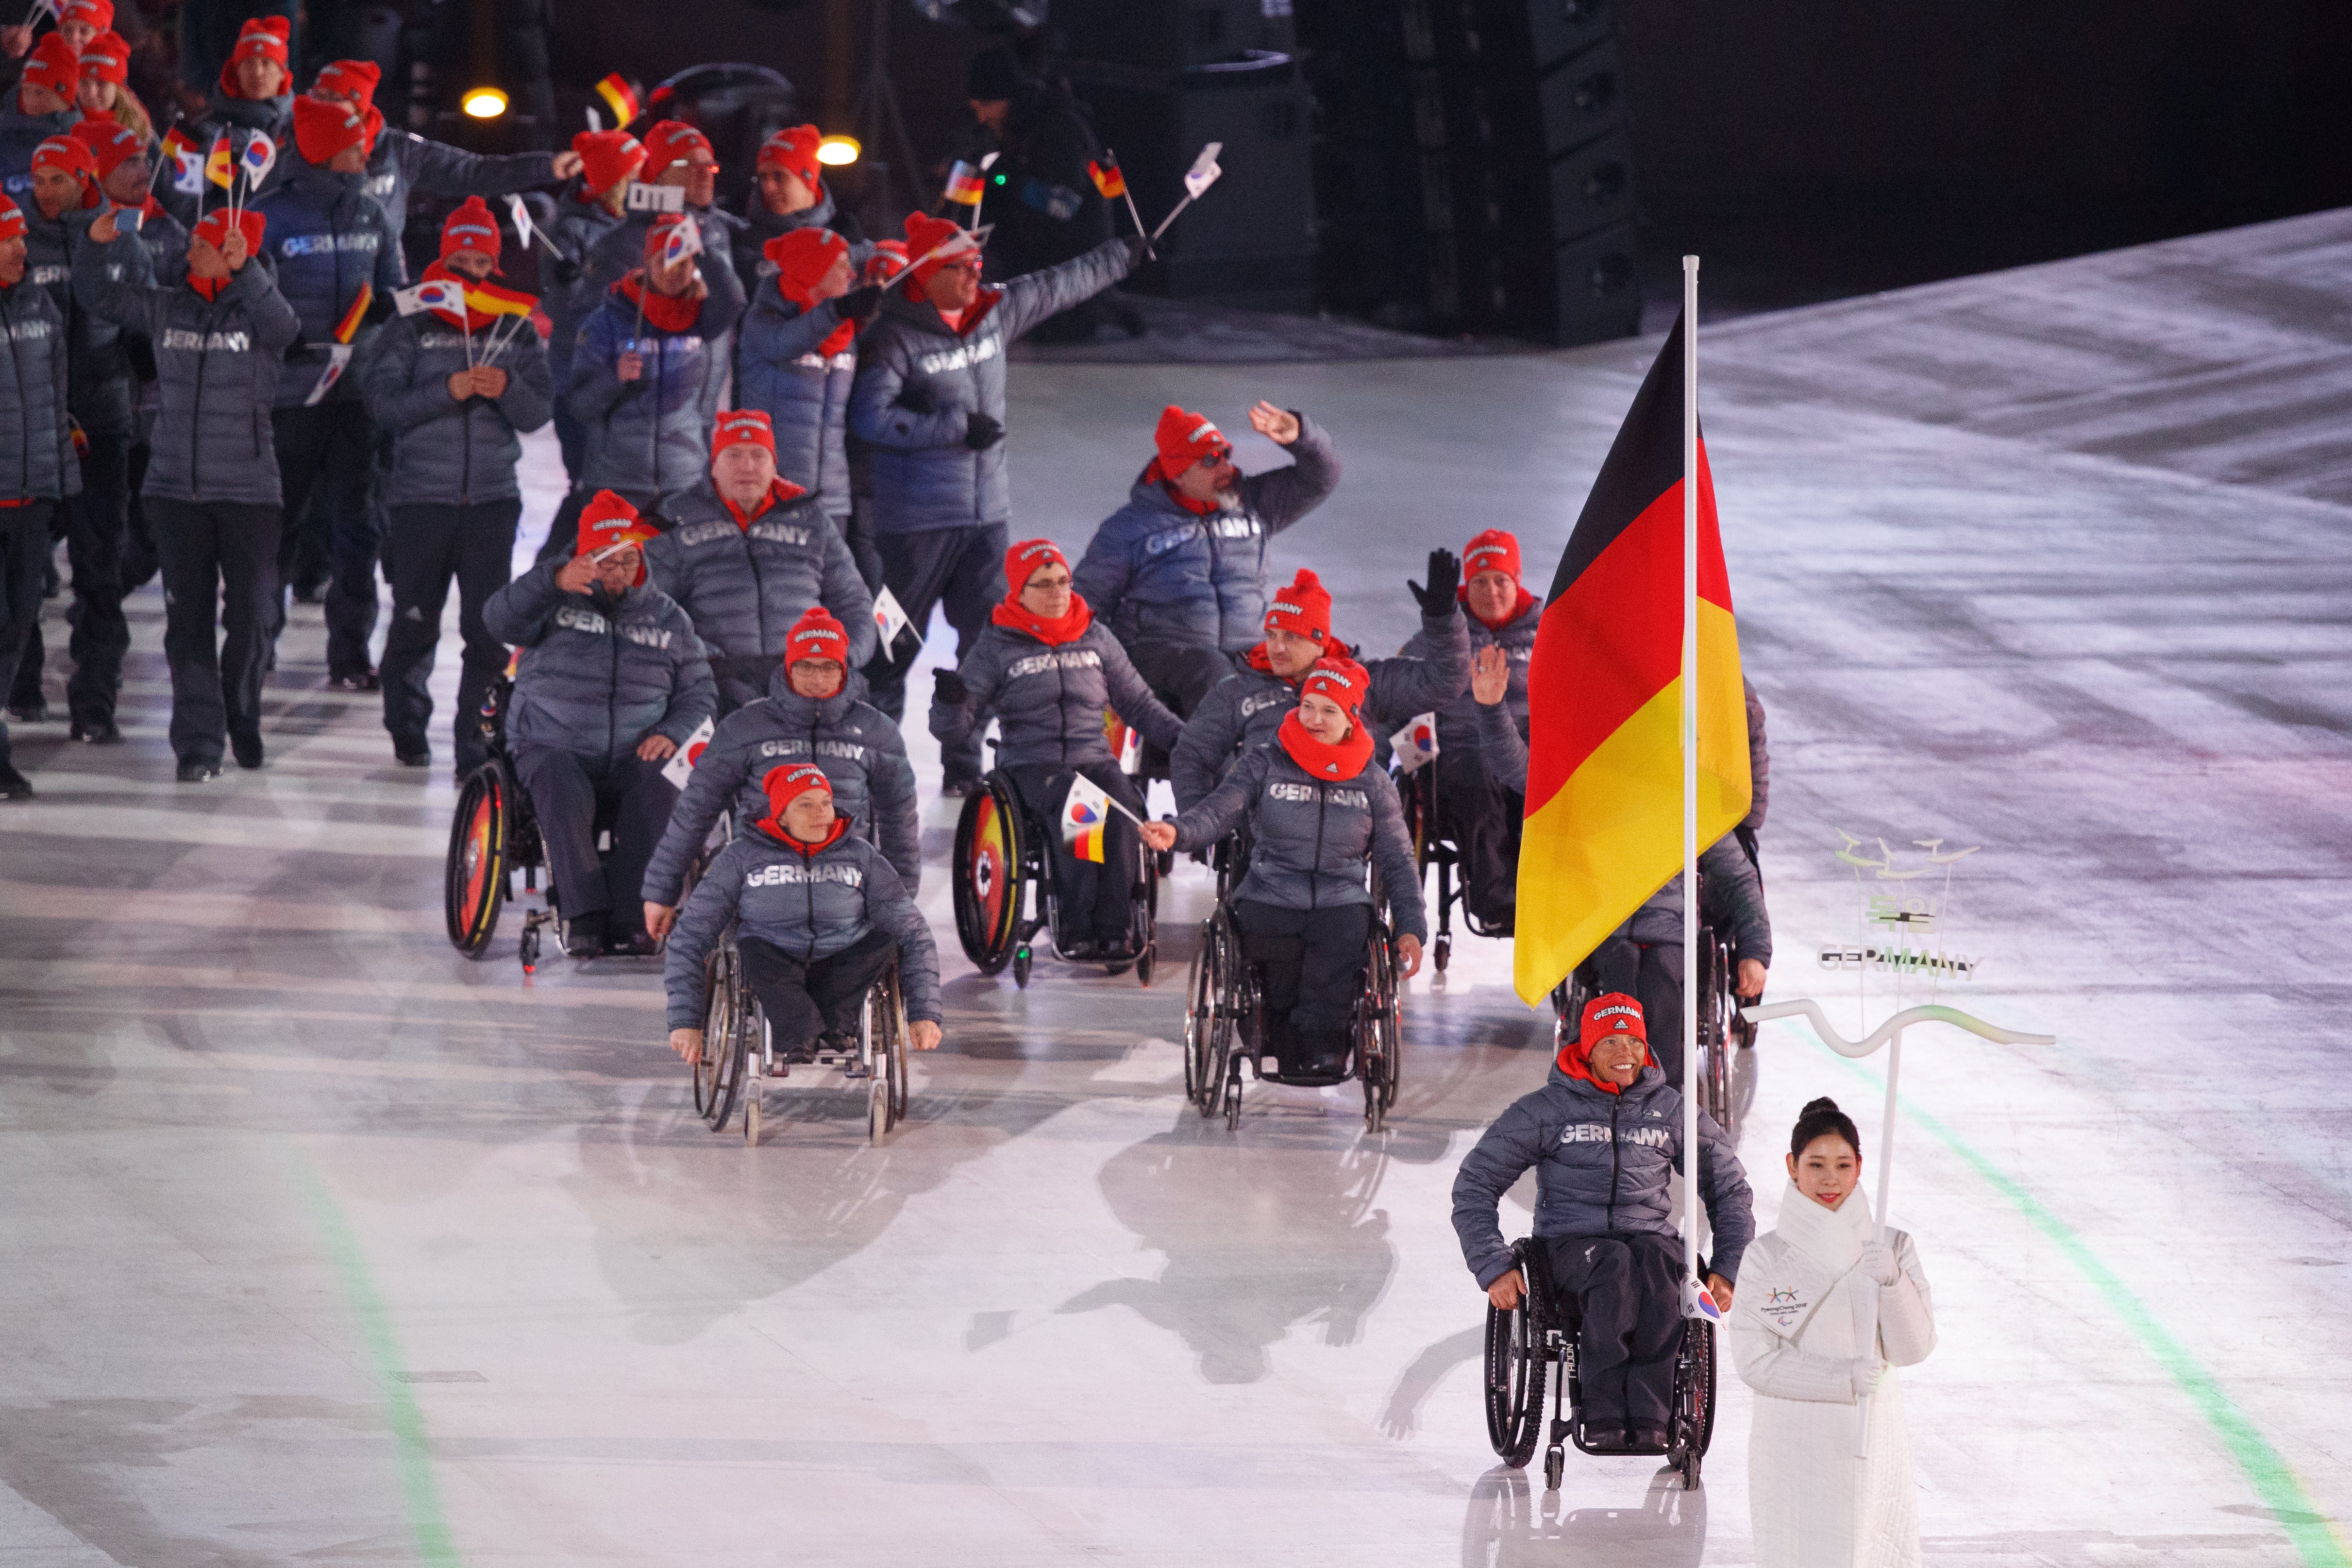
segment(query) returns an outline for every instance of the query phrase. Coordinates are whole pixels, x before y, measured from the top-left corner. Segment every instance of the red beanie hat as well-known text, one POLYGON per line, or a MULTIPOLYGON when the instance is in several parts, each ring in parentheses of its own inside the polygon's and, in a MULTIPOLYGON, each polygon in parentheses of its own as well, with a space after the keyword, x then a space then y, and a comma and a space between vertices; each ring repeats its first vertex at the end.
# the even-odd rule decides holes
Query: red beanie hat
POLYGON ((643 522, 635 506, 610 489, 602 489, 587 504, 580 516, 574 556, 596 554, 621 544, 638 543, 656 536, 656 531, 643 522))
POLYGON ((886 239, 875 242, 866 269, 866 280, 871 282, 888 282, 907 267, 911 258, 905 240, 886 239))
POLYGON ((960 224, 914 212, 904 220, 909 258, 923 257, 936 247, 944 247, 913 268, 914 282, 926 285, 940 269, 979 247, 976 242, 960 224))
POLYGON ((272 60, 282 68, 289 67, 290 24, 286 16, 269 16, 247 19, 243 25, 228 59, 224 64, 219 79, 223 91, 230 97, 242 97, 237 89, 236 68, 243 59, 258 58, 272 60))
POLYGON ((701 132, 683 121, 663 120, 649 128, 643 138, 655 177, 677 163, 690 162, 696 151, 715 160, 711 143, 701 132))
POLYGON ((471 251, 487 256, 495 264, 500 257, 502 242, 498 225, 486 203, 478 195, 470 195, 451 213, 442 227, 439 256, 444 262, 457 251, 471 251))
POLYGON ((646 163, 648 154, 642 142, 625 132, 616 130, 576 133, 572 142, 572 150, 583 159, 583 182, 592 194, 602 195, 635 176, 646 163))
POLYGON ((1521 577, 1520 544, 1514 534, 1498 529, 1489 529, 1475 536, 1468 544, 1462 558, 1461 574, 1465 581, 1481 572, 1500 570, 1516 584, 1521 577))
POLYGON ((77 23, 87 24, 101 33, 110 30, 115 16, 115 7, 111 0, 66 0, 58 14, 59 26, 77 23))
POLYGON ((225 249, 233 217, 236 228, 245 237, 249 257, 259 253, 266 226, 265 216, 249 208, 237 208, 234 214, 225 206, 216 206, 205 214, 192 231, 192 237, 203 240, 219 249, 225 249))
POLYGON ((373 106, 373 95, 381 81, 381 68, 372 60, 344 59, 331 62, 320 70, 312 84, 313 91, 323 90, 339 97, 354 100, 362 105, 373 106))
POLYGON ((786 808, 797 796, 813 790, 823 790, 830 795, 833 792, 832 783, 821 768, 812 763, 788 763, 772 769, 762 777, 761 787, 770 805, 770 819, 780 823, 786 808))
POLYGON ((804 660, 832 660, 847 668, 848 637, 845 626, 821 604, 806 610, 787 634, 785 659, 786 666, 804 660))
POLYGON ((1337 703, 1347 712, 1351 721, 1360 719, 1361 707, 1369 693, 1369 671, 1361 665, 1347 658, 1327 657, 1318 658, 1299 688, 1299 696, 1318 695, 1337 703))
POLYGON ((773 453, 774 441, 771 416, 762 410, 740 408, 720 413, 714 423, 711 453, 713 460, 726 448, 741 444, 758 445, 773 453))
POLYGON ((78 135, 66 134, 46 138, 35 148, 30 165, 35 172, 46 169, 68 173, 86 185, 96 177, 96 164, 89 142, 78 135))
POLYGON ((139 134, 119 121, 104 118, 86 119, 75 124, 72 133, 88 146, 100 179, 110 175, 128 159, 143 152, 146 142, 139 134))
POLYGON ((361 111, 345 103, 322 101, 303 95, 292 101, 296 144, 302 158, 316 165, 325 165, 343 150, 364 143, 368 138, 366 120, 361 111))
POLYGON ((21 209, 14 200, 0 192, 0 240, 25 237, 27 234, 26 221, 21 209))
POLYGON ((1049 540, 1040 538, 1016 542, 1007 550, 1004 559, 1004 570, 1008 584, 1008 600, 1017 601, 1032 576, 1040 570, 1051 564, 1060 564, 1067 571, 1068 563, 1063 552, 1049 540))
POLYGON ((1321 643, 1328 639, 1332 599, 1314 572, 1302 568, 1291 584, 1278 591, 1265 617, 1265 625, 1268 630, 1278 629, 1321 643))
POLYGON ((839 259, 848 255, 847 241, 829 229, 804 227, 787 232, 764 243, 761 255, 778 268, 778 289, 788 299, 805 309, 811 307, 810 292, 839 259))
POLYGON ((110 30, 101 30, 89 40, 79 55, 79 65, 82 76, 117 84, 126 84, 128 79, 129 46, 121 36, 110 30))
POLYGON ((778 168, 793 174, 814 192, 821 186, 822 167, 815 153, 822 136, 816 125, 805 124, 778 130, 761 145, 755 166, 757 170, 778 168))
POLYGON ((19 80, 46 88, 71 104, 79 89, 79 69, 78 54, 60 33, 53 31, 42 37, 26 58, 19 80))
POLYGON ((1205 456, 1228 456, 1234 448, 1208 417, 1171 405, 1164 408, 1155 429, 1155 444, 1163 472, 1171 477, 1205 456))
POLYGON ((1600 994, 1586 1005, 1581 1018, 1578 1044, 1580 1054, 1589 1059, 1592 1048, 1611 1035, 1629 1035, 1647 1044, 1645 1023, 1642 1006, 1635 997, 1620 992, 1600 994))

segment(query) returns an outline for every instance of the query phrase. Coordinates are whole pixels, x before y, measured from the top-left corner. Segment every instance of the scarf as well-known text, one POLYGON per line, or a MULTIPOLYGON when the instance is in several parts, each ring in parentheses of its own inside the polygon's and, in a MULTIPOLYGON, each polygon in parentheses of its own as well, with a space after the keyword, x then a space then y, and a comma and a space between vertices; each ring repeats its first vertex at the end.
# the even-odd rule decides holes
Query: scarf
POLYGON ((1569 1077, 1583 1081, 1604 1092, 1613 1096, 1622 1094, 1622 1087, 1596 1077, 1591 1070, 1589 1056, 1580 1049, 1580 1040, 1570 1037, 1556 1056, 1555 1066, 1569 1077))
MULTIPOLYGON (((1501 620, 1489 622, 1483 616, 1475 617, 1491 631, 1498 631, 1527 614, 1538 602, 1537 597, 1522 585, 1517 585, 1517 600, 1501 620)), ((1467 592, 1465 586, 1457 589, 1457 602, 1467 607, 1467 592)))
MULTIPOLYGON (((1263 641, 1248 650, 1244 660, 1252 670, 1271 676, 1276 674, 1267 655, 1265 645, 1263 641)), ((1322 653, 1318 656, 1339 658, 1353 658, 1354 651, 1350 646, 1333 636, 1327 638, 1322 653)), ((1297 678, 1286 678, 1294 688, 1304 679, 1305 671, 1297 678)))
POLYGON ((689 293, 678 296, 667 296, 645 288, 645 269, 641 267, 629 272, 614 286, 614 292, 642 310, 646 322, 660 331, 681 334, 693 329, 698 318, 702 301, 689 293))
POLYGON ((489 279, 478 281, 448 269, 441 260, 437 259, 426 265, 420 275, 420 280, 446 280, 457 284, 467 302, 467 331, 468 336, 507 318, 504 313, 485 312, 475 308, 472 301, 476 292, 487 289, 491 279, 499 276, 494 270, 489 279))
POLYGON ((1775 1227, 1778 1233, 1834 1278, 1843 1276, 1859 1261, 1864 1246, 1876 1236, 1876 1226, 1864 1193, 1858 1186, 1832 1211, 1802 1194, 1791 1181, 1784 1192, 1775 1227))
POLYGON ((748 531, 749 524, 776 506, 787 503, 808 493, 803 488, 781 477, 773 480, 769 492, 757 510, 747 512, 737 506, 731 500, 721 494, 719 498, 742 530, 748 531))
POLYGON ((772 816, 757 819, 753 826, 777 843, 803 854, 804 858, 813 858, 840 840, 851 826, 848 815, 837 811, 833 826, 824 840, 812 844, 802 840, 792 835, 781 821, 772 816))
MULTIPOLYGON (((828 360, 846 350, 855 339, 856 328, 855 321, 845 319, 814 351, 818 356, 828 360)), ((801 309, 804 313, 817 308, 818 303, 805 297, 803 292, 786 287, 781 272, 776 280, 780 296, 801 309)))
POLYGON ((216 300, 219 294, 231 279, 227 278, 202 278, 190 271, 186 279, 188 285, 205 300, 209 304, 216 300))
POLYGON ((1022 605, 1019 600, 1019 589, 1013 589, 992 612, 992 623, 1028 636, 1050 647, 1059 647, 1081 637, 1092 624, 1091 611, 1082 595, 1072 593, 1070 609, 1060 618, 1047 621, 1022 605))
POLYGON ((1319 782, 1351 780, 1362 773, 1371 758, 1374 742, 1360 721, 1352 724, 1348 738, 1335 745, 1319 741, 1307 731, 1295 708, 1283 718, 1276 735, 1276 742, 1294 762, 1319 782))
POLYGON ((1185 495, 1175 487, 1173 478, 1164 468, 1160 458, 1155 456, 1139 476, 1139 483, 1159 485, 1172 502, 1193 516, 1205 516, 1223 509, 1221 501, 1198 501, 1185 495))

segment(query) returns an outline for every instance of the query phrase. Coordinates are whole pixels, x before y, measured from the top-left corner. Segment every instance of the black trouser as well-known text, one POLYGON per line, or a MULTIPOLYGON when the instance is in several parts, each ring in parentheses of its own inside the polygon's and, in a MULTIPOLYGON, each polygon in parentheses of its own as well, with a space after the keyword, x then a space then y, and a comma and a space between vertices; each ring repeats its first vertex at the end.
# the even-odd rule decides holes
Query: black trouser
POLYGON ((877 929, 839 952, 810 962, 749 934, 738 938, 744 980, 762 1006, 775 1044, 780 1049, 802 1049, 814 1044, 822 1031, 856 1034, 860 1005, 867 990, 887 970, 898 953, 896 942, 888 933, 877 929))
POLYGON ((1460 850, 1460 882, 1465 907, 1485 926, 1513 921, 1516 910, 1516 868, 1524 816, 1523 796, 1498 784, 1465 735, 1454 746, 1442 745, 1434 763, 1437 823, 1441 832, 1460 850))
MULTIPOLYGON (((330 678, 363 675, 370 668, 368 645, 377 618, 376 567, 380 526, 367 494, 376 450, 373 426, 360 401, 331 399, 317 405, 275 408, 272 417, 286 527, 277 562, 282 578, 292 571, 303 530, 324 531, 330 574, 325 607, 330 678)), ((283 593, 273 600, 269 635, 273 643, 286 622, 283 593)))
MULTIPOLYGON (((1179 717, 1188 720, 1211 689, 1237 671, 1232 657, 1217 648, 1204 645, 1142 637, 1125 646, 1132 665, 1156 696, 1179 717)), ((1169 772, 1169 753, 1148 741, 1143 747, 1140 772, 1145 778, 1167 778, 1169 772)))
POLYGON ((71 501, 43 503, 46 531, 37 543, 35 564, 36 586, 36 613, 20 626, 15 673, 5 690, 9 709, 31 711, 45 709, 42 678, 45 663, 45 641, 37 611, 39 603, 57 593, 59 583, 55 562, 55 547, 69 526, 71 501))
POLYGON ((1141 818, 1146 805, 1130 781, 1114 763, 1103 763, 1071 769, 1045 764, 1024 764, 1004 768, 1030 819, 1043 828, 1054 890, 1062 916, 1063 933, 1074 941, 1090 941, 1109 951, 1125 952, 1130 943, 1130 916, 1140 846, 1133 823, 1114 810, 1105 829, 1103 862, 1079 859, 1059 828, 1073 773, 1082 773, 1141 818))
MULTIPOLYGON (((41 610, 42 562, 52 546, 49 522, 58 502, 37 500, 22 506, 0 509, 0 691, 12 690, 20 658, 41 610)), ((5 717, 0 717, 0 771, 13 767, 5 717)))
POLYGON ((1641 1233, 1547 1239, 1556 1288, 1580 1300, 1581 1319, 1579 1372, 1586 1427, 1643 1426, 1664 1429, 1670 1422, 1675 1363, 1682 1325, 1680 1282, 1684 1277, 1683 1241, 1675 1236, 1641 1233))
POLYGON ((1245 939, 1278 939, 1264 945, 1262 1001, 1268 1020, 1289 1023, 1302 1047, 1330 1058, 1344 1044, 1353 1007, 1364 984, 1364 959, 1373 922, 1373 909, 1366 902, 1308 910, 1289 909, 1255 900, 1235 900, 1231 915, 1245 939), (1295 939, 1298 945, 1295 958, 1288 953, 1282 939, 1295 939))
POLYGON ((81 464, 83 489, 71 502, 68 551, 73 586, 68 651, 75 667, 66 688, 71 719, 87 730, 112 722, 121 678, 121 665, 131 640, 123 611, 122 556, 128 524, 128 437, 126 432, 90 432, 81 464))
POLYGON ((603 757, 521 743, 514 752, 515 770, 532 802, 551 877, 562 911, 567 920, 600 913, 605 916, 607 940, 621 940, 643 928, 642 877, 678 795, 662 773, 663 763, 644 761, 632 752, 603 757), (599 821, 609 823, 614 844, 609 858, 600 858, 595 846, 599 821))
POLYGON ((156 576, 159 567, 158 556, 143 499, 140 494, 152 456, 152 445, 142 439, 129 446, 127 452, 127 487, 128 496, 126 542, 122 563, 122 584, 126 596, 156 576))
POLYGON ((443 612, 453 577, 458 588, 463 655, 455 718, 455 762, 461 776, 481 764, 488 755, 480 733, 480 707, 507 662, 507 648, 484 627, 481 606, 509 580, 512 551, 521 502, 512 499, 468 505, 419 504, 393 508, 383 553, 393 589, 393 610, 381 666, 385 723, 399 751, 423 750, 428 743, 433 705, 429 689, 443 612))
MULTIPOLYGON (((909 618, 916 637, 927 633, 934 606, 942 605, 958 636, 957 653, 959 662, 1007 592, 1003 560, 1009 538, 1005 524, 986 524, 887 535, 880 541, 884 583, 909 618)), ((906 637, 889 658, 878 654, 867 669, 873 704, 895 721, 903 718, 906 679, 920 650, 913 637, 906 637)), ((942 746, 942 773, 950 782, 971 782, 980 776, 981 738, 976 731, 954 747, 942 746)))
MULTIPOLYGON (((575 489, 586 457, 587 429, 569 409, 562 395, 563 381, 559 378, 555 384, 557 395, 554 401, 552 421, 559 445, 562 460, 569 481, 575 489)), ((568 375, 568 365, 563 374, 568 375)))
POLYGON ((869 504, 855 500, 848 511, 831 514, 835 526, 842 535, 860 574, 871 593, 882 582, 882 567, 873 535, 869 504))
POLYGON ((1616 992, 1633 995, 1642 1004, 1650 1058, 1673 1084, 1681 1086, 1682 1044, 1683 948, 1680 940, 1658 943, 1641 943, 1612 934, 1597 947, 1591 960, 1598 993, 1616 992))
POLYGON ((192 502, 150 498, 146 507, 155 531, 167 613, 164 644, 173 689, 170 740, 178 761, 219 763, 227 739, 258 746, 260 687, 271 635, 269 616, 277 599, 281 511, 278 506, 232 502, 192 502))

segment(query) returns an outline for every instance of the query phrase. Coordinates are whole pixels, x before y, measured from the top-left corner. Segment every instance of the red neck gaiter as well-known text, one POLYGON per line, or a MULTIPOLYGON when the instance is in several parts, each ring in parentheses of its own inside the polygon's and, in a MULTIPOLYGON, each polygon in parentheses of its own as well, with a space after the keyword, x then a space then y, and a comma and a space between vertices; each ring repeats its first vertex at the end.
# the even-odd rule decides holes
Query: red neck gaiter
POLYGON ((1604 1092, 1613 1095, 1622 1094, 1622 1087, 1599 1079, 1591 1072, 1588 1058, 1580 1051, 1578 1040, 1570 1039, 1556 1056, 1555 1065, 1565 1074, 1591 1084, 1604 1092))
POLYGON ((208 303, 214 302, 230 279, 226 278, 202 278, 191 272, 187 276, 188 286, 208 303))
POLYGON ((692 329, 698 321, 702 301, 691 295, 667 296, 645 288, 643 268, 628 272, 614 287, 616 292, 642 310, 646 321, 662 331, 680 334, 692 329))
POLYGON ((1143 471, 1139 482, 1159 485, 1172 502, 1195 516, 1204 516, 1221 509, 1216 502, 1195 501, 1177 489, 1171 475, 1167 472, 1159 458, 1155 457, 1143 471))
MULTIPOLYGON (((1270 675, 1276 675, 1266 651, 1265 644, 1262 642, 1248 650, 1244 660, 1253 670, 1270 675)), ((1335 637, 1328 637, 1321 657, 1338 658, 1352 658, 1354 650, 1350 646, 1335 637)), ((1286 678, 1292 686, 1297 687, 1304 680, 1307 671, 1301 671, 1299 676, 1286 678)))
POLYGON ((781 821, 772 816, 757 819, 753 825, 776 842, 812 858, 841 839, 851 826, 848 815, 837 812, 832 828, 824 839, 813 844, 805 842, 793 836, 781 821))
POLYGON ((1050 647, 1058 647, 1075 640, 1087 631, 1092 620, 1090 608, 1081 595, 1072 593, 1070 609, 1058 620, 1046 620, 1021 605, 1017 588, 991 611, 992 624, 1027 635, 1050 647))
POLYGON ((1352 724, 1348 738, 1335 745, 1319 741, 1306 731, 1295 708, 1283 718, 1276 741, 1291 759, 1320 782, 1350 780, 1361 773, 1372 756, 1373 741, 1360 721, 1352 724))
POLYGON ((773 481, 770 490, 757 510, 747 511, 721 493, 720 499, 741 529, 748 531, 749 524, 776 506, 787 503, 808 493, 803 488, 780 477, 773 481))
MULTIPOLYGON (((1519 584, 1516 602, 1499 621, 1488 621, 1482 616, 1476 618, 1491 631, 1497 631, 1526 615, 1537 604, 1537 596, 1519 584)), ((1466 587, 1457 589, 1457 600, 1467 611, 1467 592, 1466 587)))

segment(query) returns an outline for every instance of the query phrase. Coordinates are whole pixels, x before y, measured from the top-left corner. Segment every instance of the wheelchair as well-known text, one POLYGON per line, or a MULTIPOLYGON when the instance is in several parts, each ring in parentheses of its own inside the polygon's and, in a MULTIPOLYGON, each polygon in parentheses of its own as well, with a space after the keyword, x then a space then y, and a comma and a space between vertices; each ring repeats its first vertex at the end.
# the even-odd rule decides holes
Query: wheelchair
POLYGON ((1703 1458, 1711 1445, 1716 1400, 1716 1343, 1713 1323, 1685 1318, 1675 1362, 1668 1439, 1665 1446, 1602 1451, 1587 1447, 1578 1365, 1579 1303, 1554 1287, 1543 1242, 1528 1237, 1512 1244, 1512 1258, 1528 1287, 1518 1308, 1507 1310, 1488 1304, 1485 1337, 1485 1404, 1490 1444, 1503 1462, 1513 1468, 1524 1468, 1539 1444, 1544 1446, 1547 1490, 1559 1489, 1569 1444, 1588 1454, 1662 1456, 1667 1458, 1688 1492, 1699 1489, 1703 1458), (1544 1411, 1548 1380, 1552 1398, 1548 1424, 1544 1411))
POLYGON ((1401 1081, 1402 1034, 1400 994, 1393 944, 1384 914, 1377 912, 1364 958, 1364 987, 1350 1016, 1350 1059, 1338 1075, 1286 1073, 1268 1044, 1263 1000, 1263 964, 1298 939, 1245 936, 1232 919, 1229 900, 1223 897, 1202 929, 1200 946, 1190 969, 1183 1043, 1187 1096, 1205 1120, 1222 1114, 1230 1131, 1240 1126, 1244 1068, 1259 1081, 1302 1087, 1328 1087, 1355 1078, 1362 1084, 1367 1131, 1382 1131, 1401 1081))
POLYGON ((725 1133, 740 1104, 744 1142, 755 1146, 761 1139, 764 1089, 771 1082, 786 1079, 794 1066, 840 1069, 845 1087, 865 1083, 868 1142, 878 1145, 905 1118, 908 1098, 908 1029, 897 961, 866 991, 854 1042, 824 1037, 806 1048, 779 1047, 761 1006, 744 977, 734 930, 730 927, 706 963, 704 1047, 692 1072, 696 1110, 714 1132, 725 1133))
MULTIPOLYGON (((1700 1105, 1735 1144, 1738 1139, 1738 1097, 1735 1090, 1733 1052, 1753 1047, 1757 1026, 1740 1017, 1740 1001, 1735 993, 1736 960, 1729 943, 1710 923, 1702 921, 1699 932, 1698 1058, 1695 1065, 1700 1105)), ((1555 1053, 1580 1034, 1584 1008, 1600 994, 1589 957, 1555 991, 1555 1053)))
POLYGON ((1484 921, 1470 910, 1463 847, 1440 831, 1438 769, 1433 762, 1395 777, 1417 868, 1425 880, 1435 871, 1435 895, 1432 901, 1435 924, 1431 949, 1431 962, 1437 975, 1444 975, 1450 961, 1453 911, 1459 905, 1465 928, 1476 936, 1509 940, 1515 933, 1514 921, 1484 921))
MULTIPOLYGON (((1055 955, 1066 961, 1061 905, 1053 885, 1046 836, 1058 826, 1040 821, 1024 806, 1008 773, 992 768, 965 799, 956 831, 951 866, 955 922, 963 952, 982 974, 995 975, 1010 965, 1017 986, 1025 988, 1032 971, 1034 936, 1045 930, 1055 955)), ((1095 954, 1082 962, 1106 963, 1115 974, 1131 963, 1140 985, 1150 987, 1156 969, 1156 917, 1164 858, 1137 841, 1138 869, 1130 900, 1127 947, 1119 952, 1095 954)))

